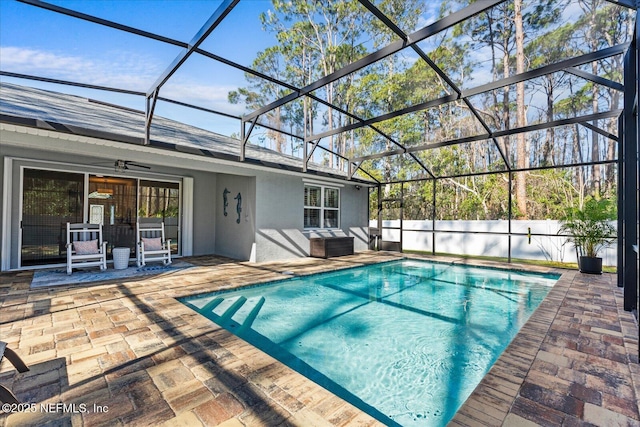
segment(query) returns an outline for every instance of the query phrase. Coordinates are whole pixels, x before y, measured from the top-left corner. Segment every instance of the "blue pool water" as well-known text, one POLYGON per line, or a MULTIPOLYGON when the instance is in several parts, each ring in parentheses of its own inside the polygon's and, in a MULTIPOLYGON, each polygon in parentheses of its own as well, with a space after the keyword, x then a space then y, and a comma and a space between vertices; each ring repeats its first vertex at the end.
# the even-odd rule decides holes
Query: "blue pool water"
POLYGON ((559 278, 555 275, 542 275, 404 259, 397 261, 296 278, 225 292, 182 298, 185 304, 388 425, 417 426, 442 426, 446 425, 559 278))

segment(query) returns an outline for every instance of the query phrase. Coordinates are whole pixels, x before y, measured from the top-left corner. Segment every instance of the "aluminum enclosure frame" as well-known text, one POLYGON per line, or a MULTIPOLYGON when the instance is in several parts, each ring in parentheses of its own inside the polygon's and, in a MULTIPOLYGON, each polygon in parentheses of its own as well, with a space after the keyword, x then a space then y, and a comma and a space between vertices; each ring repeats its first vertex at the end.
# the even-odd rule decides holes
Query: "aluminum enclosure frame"
MULTIPOLYGON (((522 171, 511 167, 496 138, 535 130, 570 124, 579 124, 600 135, 618 142, 619 186, 619 243, 618 262, 619 284, 625 286, 625 310, 638 310, 638 130, 638 101, 640 97, 638 79, 638 11, 640 0, 606 0, 612 3, 636 10, 636 27, 631 44, 618 45, 512 76, 467 90, 460 89, 447 74, 440 69, 417 44, 423 40, 506 1, 502 0, 478 1, 411 34, 406 34, 369 0, 357 0, 367 11, 376 17, 400 39, 304 87, 299 88, 204 50, 199 47, 241 0, 224 0, 188 43, 38 0, 17 0, 25 4, 181 48, 180 52, 148 89, 132 90, 73 82, 0 70, 1 76, 59 84, 139 96, 145 100, 145 144, 151 144, 150 133, 156 104, 158 100, 238 120, 240 124, 241 146, 238 161, 247 161, 244 148, 255 126, 261 126, 301 140, 303 144, 302 172, 307 172, 307 165, 315 150, 320 149, 343 160, 348 166, 347 179, 352 179, 358 170, 370 178, 372 184, 379 188, 383 184, 412 182, 416 180, 380 182, 361 166, 364 161, 402 154, 408 155, 428 177, 420 180, 435 180, 472 175, 437 176, 417 157, 416 153, 440 147, 485 139, 492 140, 502 158, 504 170, 472 174, 507 173, 511 184, 513 174, 522 171), (559 71, 565 72, 624 93, 624 110, 604 112, 525 127, 492 132, 469 100, 472 96, 559 71), (367 119, 352 114, 314 95, 313 91, 408 47, 448 84, 452 92, 440 98, 367 119), (242 116, 200 107, 161 96, 161 88, 171 77, 194 53, 291 90, 290 94, 242 116), (375 123, 456 101, 464 102, 486 133, 469 137, 412 147, 407 147, 376 127, 375 123), (259 118, 276 108, 301 97, 307 97, 355 120, 352 124, 312 135, 298 136, 260 122, 259 118), (360 128, 369 128, 397 148, 388 151, 350 158, 320 145, 321 139, 360 128), (623 85, 578 69, 576 66, 625 53, 625 76, 623 85), (621 117, 618 137, 589 123, 607 117, 621 117)), ((509 200, 509 235, 511 235, 511 200, 509 200)), ((587 162, 582 165, 595 165, 603 162, 587 162)))

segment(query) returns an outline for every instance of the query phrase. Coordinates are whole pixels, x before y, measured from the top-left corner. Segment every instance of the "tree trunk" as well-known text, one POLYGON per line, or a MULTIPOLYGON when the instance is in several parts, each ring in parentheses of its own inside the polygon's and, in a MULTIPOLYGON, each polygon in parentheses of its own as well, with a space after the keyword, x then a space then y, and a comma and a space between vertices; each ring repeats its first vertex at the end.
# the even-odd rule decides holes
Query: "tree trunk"
MULTIPOLYGON (((333 155, 334 147, 334 135, 329 135, 329 167, 332 168, 334 167, 334 153, 333 155)), ((331 104, 333 103, 333 83, 329 83, 327 86, 327 102, 331 104)), ((333 129, 333 111, 329 106, 328 111, 328 128, 329 130, 333 129)))
MULTIPOLYGON (((275 139, 276 144, 275 148, 277 152, 282 153, 283 146, 284 142, 284 135, 280 132, 272 131, 275 139)), ((281 107, 277 107, 275 110, 275 125, 276 129, 282 129, 282 114, 281 107)))
MULTIPOLYGON (((595 198, 599 199, 601 195, 601 178, 600 165, 593 164, 592 167, 592 193, 595 198)), ((591 130, 592 138, 592 151, 591 162, 600 162, 599 134, 591 130)), ((592 105, 593 113, 597 113, 599 108, 598 101, 599 91, 598 87, 595 83, 593 86, 593 94, 592 105)), ((594 75, 598 75, 597 64, 595 61, 592 65, 592 71, 594 75)), ((598 121, 594 120, 592 124, 596 127, 598 127, 598 121)))
MULTIPOLYGON (((487 17, 489 36, 490 41, 489 45, 491 50, 491 57, 492 65, 493 81, 497 81, 499 77, 498 76, 498 68, 496 52, 496 44, 494 35, 493 24, 493 20, 491 12, 487 12, 487 17)), ((494 117, 499 127, 500 117, 500 104, 498 100, 498 95, 497 91, 491 91, 491 93, 493 100, 494 117)), ((503 152, 505 147, 500 147, 503 148, 503 152)))
MULTIPOLYGON (((524 37, 522 13, 522 0, 514 0, 516 49, 516 73, 520 74, 524 72, 524 37)), ((525 172, 518 172, 516 175, 516 202, 521 218, 525 219, 528 218, 526 184, 526 177, 525 172)), ((526 126, 524 82, 516 83, 516 120, 518 128, 526 126)), ((526 145, 525 134, 521 132, 517 134, 517 169, 523 169, 528 167, 528 151, 526 145)))
MULTIPOLYGON (((616 169, 614 164, 607 164, 605 167, 605 191, 607 198, 614 196, 613 191, 616 185, 616 169)), ((610 138, 607 141, 607 149, 606 160, 611 161, 615 159, 616 155, 616 148, 617 142, 610 138)), ((617 90, 610 89, 611 107, 612 110, 617 109, 619 104, 620 94, 617 90)), ((612 134, 617 134, 618 121, 615 117, 608 120, 608 132, 612 134)), ((619 152, 618 156, 620 156, 619 152)))
MULTIPOLYGON (((590 3, 589 28, 586 35, 587 39, 587 44, 590 50, 594 52, 598 50, 598 41, 595 36, 596 16, 598 8, 598 1, 595 0, 590 3)), ((600 198, 601 194, 601 180, 600 165, 591 165, 591 193, 596 198, 600 198)), ((599 137, 598 133, 591 131, 591 161, 596 162, 600 161, 599 137)), ((592 99, 592 113, 598 113, 599 107, 598 101, 599 93, 599 89, 597 84, 593 84, 592 99)), ((598 62, 592 62, 592 75, 598 75, 598 62)), ((598 121, 594 120, 592 124, 598 128, 598 121)))
MULTIPOLYGON (((583 159, 580 145, 580 132, 579 125, 574 125, 575 129, 574 135, 573 154, 573 158, 577 160, 579 163, 583 163, 583 159)), ((582 207, 584 199, 584 195, 585 181, 583 169, 582 167, 577 168, 576 186, 578 187, 579 199, 579 206, 582 207)))
MULTIPOLYGON (((503 92, 503 111, 502 120, 505 131, 506 130, 510 129, 510 99, 509 86, 505 86, 503 92)), ((508 33, 505 32, 503 43, 503 49, 504 53, 503 58, 503 78, 505 79, 510 76, 509 60, 509 46, 508 33)), ((505 156, 508 162, 511 160, 510 140, 510 136, 505 136, 503 139, 503 148, 505 156)), ((505 28, 509 24, 509 20, 505 11, 504 24, 505 28)))
MULTIPOLYGON (((554 164, 553 153, 554 139, 555 133, 553 127, 547 130, 546 137, 543 149, 543 160, 542 162, 544 166, 549 166, 554 164)), ((552 122, 554 117, 553 100, 553 95, 554 83, 551 75, 546 76, 547 92, 547 111, 546 113, 548 122, 552 122)))

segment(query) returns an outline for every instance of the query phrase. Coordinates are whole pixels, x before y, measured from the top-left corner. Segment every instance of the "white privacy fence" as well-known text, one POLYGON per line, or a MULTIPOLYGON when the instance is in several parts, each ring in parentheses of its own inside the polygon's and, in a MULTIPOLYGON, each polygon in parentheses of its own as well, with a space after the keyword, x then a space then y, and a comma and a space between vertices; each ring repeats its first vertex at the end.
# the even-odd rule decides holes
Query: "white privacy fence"
MULTIPOLYGON (((432 252, 435 236, 435 251, 442 253, 504 257, 509 255, 509 222, 501 220, 482 220, 476 221, 468 220, 435 221, 435 234, 433 230, 433 222, 429 220, 415 221, 403 220, 402 249, 432 252)), ((566 238, 557 235, 560 227, 559 221, 551 220, 511 220, 511 258, 568 262, 576 262, 576 253, 573 244, 565 243, 566 238)), ((400 220, 383 220, 382 241, 400 241, 400 220)), ((615 244, 603 250, 598 254, 603 258, 603 265, 615 266, 617 262, 617 249, 615 244)), ((377 220, 370 220, 370 227, 377 228, 377 220)))

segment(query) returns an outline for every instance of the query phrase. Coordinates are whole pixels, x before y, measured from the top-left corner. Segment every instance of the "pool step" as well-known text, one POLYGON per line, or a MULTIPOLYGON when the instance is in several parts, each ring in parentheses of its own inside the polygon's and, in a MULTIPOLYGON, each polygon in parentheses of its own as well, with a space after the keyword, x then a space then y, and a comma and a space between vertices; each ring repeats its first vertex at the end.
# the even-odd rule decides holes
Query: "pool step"
POLYGON ((265 301, 265 297, 260 297, 251 310, 245 318, 243 322, 241 322, 242 326, 243 329, 248 328, 250 328, 262 307, 265 301))
POLYGON ((225 311, 223 315, 222 313, 221 319, 226 320, 231 319, 233 316, 242 306, 247 300, 245 296, 241 296, 237 298, 235 302, 233 302, 225 311))
POLYGON ((226 299, 221 297, 216 298, 205 305, 200 311, 207 316, 211 315, 223 322, 233 321, 238 324, 243 328, 250 328, 255 320, 265 301, 265 297, 253 297, 248 299, 243 296, 235 298, 230 298, 226 299))
POLYGON ((203 313, 207 313, 212 311, 225 300, 221 297, 217 297, 211 301, 206 304, 201 310, 203 313))

